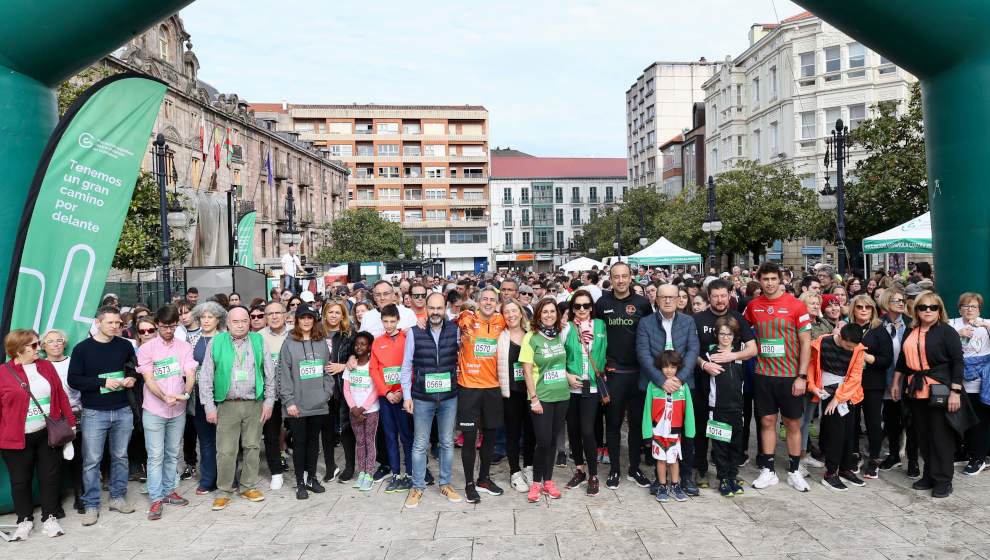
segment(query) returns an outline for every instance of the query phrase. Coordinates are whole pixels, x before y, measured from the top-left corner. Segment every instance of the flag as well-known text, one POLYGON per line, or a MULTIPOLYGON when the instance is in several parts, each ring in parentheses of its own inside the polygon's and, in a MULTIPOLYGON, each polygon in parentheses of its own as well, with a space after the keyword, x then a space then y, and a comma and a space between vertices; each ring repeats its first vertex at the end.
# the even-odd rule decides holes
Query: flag
POLYGON ((216 169, 219 169, 220 165, 221 157, 221 138, 222 130, 218 124, 215 127, 213 138, 213 147, 214 157, 216 169))
POLYGON ((205 130, 206 126, 205 121, 205 116, 201 114, 200 128, 199 132, 200 136, 200 150, 202 154, 202 158, 205 163, 207 156, 205 138, 205 130))
POLYGON ((266 157, 265 168, 267 172, 267 181, 269 186, 273 186, 273 175, 271 161, 271 152, 270 147, 268 151, 266 157))
POLYGON ((224 147, 226 152, 226 165, 229 170, 232 166, 232 132, 229 126, 226 130, 226 135, 224 143, 224 147))

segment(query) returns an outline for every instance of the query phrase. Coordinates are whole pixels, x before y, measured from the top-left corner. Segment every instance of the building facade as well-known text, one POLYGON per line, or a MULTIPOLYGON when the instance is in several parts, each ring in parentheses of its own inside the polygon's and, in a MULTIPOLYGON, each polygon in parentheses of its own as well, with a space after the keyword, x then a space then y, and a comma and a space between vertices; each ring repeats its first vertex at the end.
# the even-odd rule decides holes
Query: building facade
MULTIPOLYGON (((200 66, 181 18, 176 14, 148 29, 94 65, 109 71, 138 71, 157 77, 169 85, 149 140, 149 153, 153 139, 161 132, 173 154, 167 175, 168 185, 188 197, 187 212, 193 224, 183 232, 193 248, 187 265, 225 265, 229 263, 228 192, 236 193, 238 215, 256 209, 254 259, 256 264, 275 265, 288 246, 280 243, 280 235, 286 228, 286 195, 291 189, 295 195, 296 227, 303 239, 298 247, 299 255, 312 259, 325 243, 320 226, 333 220, 344 207, 347 167, 293 135, 277 132, 267 123, 256 118, 246 102, 234 94, 223 94, 197 78, 200 66), (229 161, 224 150, 218 164, 213 145, 225 142, 229 131, 232 146, 229 161), (274 177, 269 187, 266 162, 270 153, 274 177)), ((146 170, 154 168, 150 152, 141 167, 146 170)))
POLYGON ((622 158, 554 158, 532 157, 493 157, 492 161, 491 194, 491 258, 497 267, 549 272, 567 261, 574 237, 581 234, 583 226, 599 212, 623 200, 628 190, 625 169, 626 160, 622 158))
MULTIPOLYGON (((840 117, 851 131, 874 114, 873 107, 882 101, 907 102, 915 77, 809 12, 804 12, 775 24, 756 24, 749 31, 750 46, 739 56, 727 59, 714 76, 703 84, 707 115, 705 146, 708 172, 714 174, 730 169, 742 160, 754 160, 762 164, 778 164, 793 168, 807 188, 822 189, 827 172, 824 167, 825 142, 840 117)), ((821 262, 836 265, 835 247, 819 240, 800 239, 775 243, 767 257, 797 268, 821 262)), ((866 154, 854 144, 850 152, 850 169, 866 154)), ((830 185, 836 185, 834 162, 828 174, 830 185)), ((846 183, 855 183, 854 174, 847 172, 846 183)))
POLYGON ((703 56, 698 62, 656 62, 647 67, 626 92, 627 156, 627 177, 631 188, 646 187, 656 190, 662 183, 661 173, 657 169, 662 157, 659 148, 661 144, 691 128, 694 103, 704 101, 703 83, 710 79, 721 64, 708 62, 703 56))
POLYGON ((325 151, 332 158, 342 160, 351 171, 347 186, 347 204, 349 208, 374 208, 384 218, 401 224, 407 236, 413 237, 423 254, 432 253, 444 261, 444 273, 484 270, 488 266, 489 248, 488 229, 490 217, 489 186, 488 111, 480 106, 317 105, 262 104, 253 106, 257 112, 275 120, 277 130, 291 131, 325 151))

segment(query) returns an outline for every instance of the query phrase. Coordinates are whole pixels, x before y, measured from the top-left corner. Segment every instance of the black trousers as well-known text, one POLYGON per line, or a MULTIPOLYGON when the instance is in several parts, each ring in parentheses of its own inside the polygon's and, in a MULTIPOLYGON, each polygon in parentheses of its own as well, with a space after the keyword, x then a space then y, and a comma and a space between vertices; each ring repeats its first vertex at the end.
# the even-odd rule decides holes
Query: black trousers
MULTIPOLYGON (((275 401, 271 415, 268 421, 263 425, 263 435, 265 455, 267 464, 272 475, 282 474, 281 453, 279 442, 283 420, 282 411, 282 406, 280 401, 275 401)), ((295 463, 299 464, 299 458, 294 458, 295 463)))
POLYGON ((945 408, 929 407, 927 399, 918 399, 908 398, 908 405, 912 414, 912 420, 917 436, 918 445, 921 457, 924 461, 923 478, 927 479, 936 484, 951 483, 954 472, 954 456, 957 440, 956 433, 947 421, 945 408))
POLYGON ((59 490, 61 459, 61 451, 48 446, 47 428, 40 431, 25 435, 25 448, 17 450, 0 450, 8 469, 12 496, 17 517, 17 523, 27 520, 33 520, 34 500, 31 492, 36 469, 39 482, 40 498, 42 509, 42 520, 46 520, 51 515, 55 515, 59 507, 59 490))
MULTIPOLYGON (((735 479, 738 475, 738 465, 742 463, 744 458, 743 454, 745 443, 743 426, 744 420, 743 410, 721 410, 717 408, 712 412, 713 420, 727 424, 732 427, 732 434, 730 443, 711 439, 711 452, 718 479, 735 479)), ((705 433, 706 420, 701 424, 696 424, 696 432, 706 438, 705 433)))
POLYGON ((289 417, 288 422, 293 434, 293 463, 297 484, 303 484, 303 472, 308 473, 310 480, 316 480, 316 471, 319 454, 320 432, 326 415, 315 415, 297 418, 289 417))
POLYGON ((645 393, 638 388, 639 378, 639 373, 613 373, 608 374, 608 381, 611 400, 606 412, 606 438, 611 462, 610 467, 610 473, 620 473, 621 426, 628 408, 629 420, 629 428, 627 436, 629 472, 638 470, 640 462, 640 454, 643 447, 642 428, 642 422, 645 393))
POLYGON ((884 431, 888 440, 889 454, 898 458, 901 450, 901 436, 906 433, 905 451, 909 464, 917 464, 919 455, 917 438, 906 399, 895 401, 888 399, 883 401, 883 419, 884 431))
POLYGON ((529 410, 529 403, 524 392, 510 392, 510 397, 504 399, 504 410, 506 434, 506 454, 511 474, 520 471, 520 453, 522 454, 523 466, 529 466, 533 464, 533 456, 535 445, 535 438, 532 420, 529 410))
MULTIPOLYGON (((702 476, 706 476, 708 469, 708 451, 709 439, 705 434, 704 428, 707 422, 709 409, 708 400, 710 390, 708 374, 696 381, 696 389, 691 389, 696 430, 694 441, 692 466, 702 476)), ((682 478, 692 478, 690 470, 682 473, 682 478)))
MULTIPOLYGON (((864 390, 864 400, 859 404, 865 421, 869 459, 879 461, 884 436, 883 419, 883 389, 864 390)), ((860 451, 858 430, 854 450, 860 451)), ((855 425, 858 428, 858 420, 855 425)))
POLYGON ((967 453, 970 459, 974 459, 985 460, 990 446, 990 406, 983 404, 980 400, 978 393, 967 393, 966 395, 980 420, 981 421, 966 431, 964 439, 967 453))
POLYGON ((597 439, 595 433, 595 426, 599 417, 600 397, 596 392, 585 395, 572 393, 569 402, 566 421, 569 441, 571 446, 571 452, 576 466, 582 466, 587 464, 587 473, 589 477, 598 475, 597 452, 597 439))
POLYGON ((568 400, 556 402, 541 402, 544 414, 536 414, 531 412, 533 426, 536 440, 535 445, 533 467, 533 482, 542 482, 552 480, 553 469, 555 460, 555 444, 557 436, 563 430, 569 404, 568 400))
POLYGON ((819 441, 825 456, 826 473, 831 474, 836 474, 840 471, 851 470, 855 469, 856 463, 853 454, 855 439, 855 430, 858 417, 855 405, 849 404, 849 412, 843 416, 837 410, 830 414, 824 414, 825 407, 833 400, 832 396, 838 386, 832 386, 824 389, 830 393, 830 397, 821 402, 823 412, 820 423, 820 434, 819 441))
POLYGON ((197 435, 194 422, 192 417, 188 416, 185 425, 183 439, 183 454, 185 465, 194 467, 198 464, 197 449, 197 435))

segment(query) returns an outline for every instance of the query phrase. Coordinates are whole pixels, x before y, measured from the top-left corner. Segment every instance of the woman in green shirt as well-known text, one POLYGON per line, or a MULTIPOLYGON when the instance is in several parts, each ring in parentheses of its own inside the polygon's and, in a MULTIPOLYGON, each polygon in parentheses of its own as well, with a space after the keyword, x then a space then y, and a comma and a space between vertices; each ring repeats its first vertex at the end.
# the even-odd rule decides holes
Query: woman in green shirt
POLYGON ((560 334, 560 320, 556 303, 552 298, 543 298, 535 305, 530 332, 522 339, 519 360, 522 364, 526 386, 530 400, 530 408, 536 440, 534 455, 533 476, 528 495, 529 502, 537 502, 542 492, 555 499, 560 497, 560 492, 552 481, 553 462, 555 457, 554 444, 563 427, 569 403, 570 396, 566 373, 566 353, 563 339, 560 334))

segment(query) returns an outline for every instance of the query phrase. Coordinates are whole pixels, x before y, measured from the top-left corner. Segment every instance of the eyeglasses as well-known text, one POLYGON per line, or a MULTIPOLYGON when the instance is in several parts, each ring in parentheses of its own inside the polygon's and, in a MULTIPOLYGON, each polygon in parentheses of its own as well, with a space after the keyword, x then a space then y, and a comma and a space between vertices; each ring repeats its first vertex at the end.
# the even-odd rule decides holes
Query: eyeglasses
POLYGON ((415 294, 410 294, 412 299, 425 299, 427 296, 428 295, 424 293, 422 294, 417 294, 413 293, 415 294))
POLYGON ((44 341, 43 344, 47 345, 64 344, 65 344, 66 340, 62 338, 56 338, 54 339, 49 339, 44 341))
POLYGON ((915 306, 918 311, 925 312, 937 312, 940 310, 941 306, 937 304, 926 305, 924 304, 919 304, 915 306))
POLYGON ((373 292, 373 296, 376 297, 386 297, 392 295, 391 291, 387 292, 373 292))
POLYGON ((263 319, 265 316, 264 312, 260 314, 251 314, 250 317, 252 319, 263 319))
POLYGON ((576 303, 572 305, 577 309, 591 309, 593 305, 592 303, 576 303))
POLYGON ((672 301, 679 298, 681 296, 659 296, 656 298, 662 301, 672 301))
POLYGON ((299 303, 293 303, 289 305, 290 310, 291 309, 295 308, 299 306, 299 303))
POLYGON ((853 307, 858 310, 873 310, 872 306, 863 304, 858 304, 853 307))
POLYGON ((137 331, 141 334, 152 334, 156 332, 157 332, 157 328, 150 328, 146 329, 140 329, 137 331))
POLYGON ((273 311, 275 312, 271 312, 265 313, 265 315, 270 316, 276 316, 284 314, 284 312, 282 311, 273 311))
POLYGON ((27 344, 26 347, 35 350, 39 349, 40 345, 39 341, 34 341, 34 342, 27 344))
POLYGON ((904 303, 904 298, 891 298, 890 301, 890 303, 898 304, 899 303, 904 303))
POLYGON ((723 332, 721 332, 717 334, 717 336, 722 337, 733 337, 734 335, 734 333, 728 332, 729 333, 723 332))
POLYGON ((170 325, 158 325, 158 329, 163 330, 175 330, 178 326, 174 324, 170 325))
POLYGON ((969 310, 975 309, 979 309, 979 306, 975 304, 963 304, 959 306, 962 309, 971 309, 969 310))

